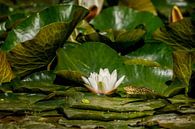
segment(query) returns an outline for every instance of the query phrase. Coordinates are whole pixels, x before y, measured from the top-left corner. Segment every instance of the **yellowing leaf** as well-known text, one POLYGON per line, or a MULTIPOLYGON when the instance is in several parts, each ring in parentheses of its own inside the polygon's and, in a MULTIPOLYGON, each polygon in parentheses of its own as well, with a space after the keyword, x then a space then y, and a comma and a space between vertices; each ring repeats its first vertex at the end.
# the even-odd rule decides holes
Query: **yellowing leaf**
POLYGON ((7 60, 6 55, 6 53, 2 52, 0 52, 0 85, 2 83, 12 81, 10 80, 14 78, 14 75, 9 63, 7 60))

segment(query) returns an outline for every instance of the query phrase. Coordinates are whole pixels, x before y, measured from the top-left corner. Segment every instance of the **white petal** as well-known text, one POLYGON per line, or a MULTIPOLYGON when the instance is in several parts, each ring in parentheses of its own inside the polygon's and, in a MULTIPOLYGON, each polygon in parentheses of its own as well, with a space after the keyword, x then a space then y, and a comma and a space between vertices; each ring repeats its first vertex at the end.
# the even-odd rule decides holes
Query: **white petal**
POLYGON ((108 76, 109 75, 109 71, 106 67, 105 69, 100 69, 99 74, 100 75, 103 77, 108 76))
POLYGON ((114 70, 111 75, 110 77, 109 84, 110 82, 110 87, 111 85, 114 89, 114 86, 117 80, 117 72, 118 71, 114 70))
POLYGON ((86 77, 82 76, 81 77, 82 79, 86 84, 90 85, 90 83, 88 79, 86 77))
POLYGON ((103 83, 102 81, 104 88, 103 86, 104 91, 103 92, 109 91, 113 88, 109 85, 109 81, 108 77, 105 76, 103 79, 103 83))
POLYGON ((125 77, 126 76, 122 76, 115 84, 114 88, 116 89, 121 83, 123 81, 125 77))
POLYGON ((106 76, 110 75, 110 73, 107 67, 106 69, 105 67, 104 72, 106 76))
POLYGON ((96 91, 98 91, 98 86, 96 81, 92 78, 88 78, 89 82, 90 82, 90 86, 96 91))
POLYGON ((103 76, 100 75, 102 74, 98 75, 98 79, 97 82, 102 82, 103 80, 103 76))
POLYGON ((104 74, 104 70, 101 68, 100 67, 99 74, 100 75, 104 74))

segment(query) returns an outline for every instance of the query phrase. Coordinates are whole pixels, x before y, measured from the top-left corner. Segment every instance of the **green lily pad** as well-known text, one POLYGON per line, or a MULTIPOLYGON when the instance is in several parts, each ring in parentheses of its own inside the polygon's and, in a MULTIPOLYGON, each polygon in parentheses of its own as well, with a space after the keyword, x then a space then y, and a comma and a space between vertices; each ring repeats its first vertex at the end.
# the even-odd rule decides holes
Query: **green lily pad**
POLYGON ((146 32, 145 30, 141 28, 136 28, 138 29, 128 30, 116 30, 110 29, 103 32, 97 33, 98 32, 85 35, 81 34, 82 35, 78 35, 77 40, 78 41, 83 43, 84 42, 102 42, 106 44, 117 51, 123 55, 124 55, 132 51, 137 47, 134 46, 139 46, 142 41, 144 36, 146 32))
POLYGON ((154 91, 154 93, 156 93, 160 95, 163 95, 165 90, 166 90, 168 86, 166 85, 166 81, 168 81, 172 79, 173 72, 172 69, 167 69, 159 67, 149 67, 142 65, 129 65, 127 66, 126 67, 126 80, 123 82, 127 85, 129 85, 137 87, 145 87, 150 89, 154 91))
POLYGON ((118 54, 118 53, 106 45, 102 43, 91 42, 85 43, 75 48, 69 49, 63 50, 65 49, 60 49, 57 51, 58 63, 56 69, 56 73, 61 75, 65 75, 63 77, 68 79, 70 74, 62 73, 64 72, 71 71, 69 72, 73 72, 76 74, 71 74, 71 77, 76 79, 75 80, 81 81, 81 77, 80 79, 79 76, 83 75, 87 76, 89 73, 94 72, 98 72, 100 68, 107 68, 111 71, 114 71, 112 70, 116 69, 120 72, 119 68, 120 69, 123 68, 123 64, 122 59, 118 54))
MULTIPOLYGON (((136 125, 136 123, 140 122, 142 120, 140 119, 124 120, 116 120, 107 122, 103 121, 91 120, 72 120, 60 119, 59 122, 59 124, 65 126, 67 128, 71 128, 72 126, 72 128, 76 127, 85 128, 95 129, 99 128, 106 129, 126 129, 130 128, 129 125, 130 123, 136 125)), ((138 127, 134 126, 136 127, 130 127, 133 129, 146 129, 143 127, 138 127)))
POLYGON ((190 114, 186 115, 180 115, 172 113, 168 113, 170 114, 162 114, 153 116, 146 119, 146 122, 144 122, 145 124, 142 123, 142 125, 148 125, 146 124, 150 125, 150 123, 154 122, 158 122, 156 123, 161 127, 165 128, 180 129, 189 129, 194 128, 195 124, 195 116, 194 114, 188 115, 190 114))
POLYGON ((134 29, 136 27, 141 24, 145 26, 148 34, 147 35, 149 36, 158 28, 163 25, 162 21, 156 16, 155 17, 152 13, 146 12, 142 12, 136 11, 130 8, 121 6, 115 6, 117 7, 112 7, 105 9, 96 17, 91 22, 91 24, 93 24, 95 28, 101 31, 104 31, 110 29, 119 30, 123 29, 130 30, 134 29), (109 20, 104 20, 108 18, 109 16, 109 20), (151 24, 152 23, 154 24, 151 24))
POLYGON ((64 49, 59 49, 58 54, 57 52, 58 58, 58 64, 56 68, 56 73, 65 78, 71 79, 78 82, 82 82, 81 78, 79 77, 89 75, 89 73, 94 72, 98 72, 100 68, 107 68, 111 71, 115 69, 117 69, 119 74, 119 76, 125 75, 126 77, 124 81, 125 85, 130 85, 137 86, 146 87, 162 95, 164 90, 168 87, 165 83, 165 82, 172 79, 172 69, 157 67, 149 67, 141 65, 124 65, 123 61, 121 56, 120 56, 113 50, 104 44, 102 43, 96 43, 90 42, 92 43, 85 43, 75 48, 63 50, 64 49), (67 71, 69 71, 69 74, 67 74, 67 71))
POLYGON ((165 106, 166 104, 166 102, 162 100, 161 99, 157 100, 140 101, 140 99, 134 98, 110 98, 99 96, 101 97, 95 96, 86 96, 83 98, 89 100, 89 103, 83 103, 81 99, 81 101, 77 101, 73 102, 71 107, 79 109, 92 110, 106 111, 117 112, 132 112, 137 111, 139 112, 152 110, 160 108, 165 106), (141 102, 138 102, 139 101, 141 102))
POLYGON ((121 113, 110 112, 96 111, 87 110, 73 109, 64 108, 64 112, 66 116, 68 119, 77 120, 98 120, 103 121, 120 120, 127 120, 135 118, 143 117, 146 116, 153 115, 154 112, 152 111, 133 112, 121 113))
MULTIPOLYGON (((150 41, 152 42, 148 42, 142 47, 133 52, 129 53, 127 56, 128 58, 126 59, 134 59, 136 62, 136 59, 140 60, 144 60, 148 62, 149 64, 147 66, 159 67, 172 69, 173 65, 172 56, 172 49, 168 46, 167 45, 160 42, 154 41, 150 41), (152 65, 149 65, 150 64, 152 65)), ((143 62, 137 63, 141 64, 145 64, 143 62)), ((127 62, 128 64, 128 60, 126 60, 127 62)), ((133 64, 132 62, 129 63, 133 64)))
POLYGON ((1 49, 5 51, 9 51, 8 55, 8 59, 16 73, 22 76, 24 76, 38 69, 45 69, 50 62, 52 61, 55 56, 56 50, 61 46, 63 46, 63 42, 67 39, 75 27, 77 23, 83 19, 88 12, 87 10, 79 6, 71 5, 57 5, 46 9, 42 11, 31 16, 19 24, 16 28, 9 32, 4 44, 2 45, 1 49))
POLYGON ((46 96, 42 94, 34 94, 18 93, 6 93, 4 94, 0 94, 0 106, 1 104, 0 109, 2 111, 11 111, 15 112, 17 111, 21 111, 25 112, 26 111, 30 111, 28 110, 32 111, 33 109, 32 107, 34 103, 44 98, 46 96))

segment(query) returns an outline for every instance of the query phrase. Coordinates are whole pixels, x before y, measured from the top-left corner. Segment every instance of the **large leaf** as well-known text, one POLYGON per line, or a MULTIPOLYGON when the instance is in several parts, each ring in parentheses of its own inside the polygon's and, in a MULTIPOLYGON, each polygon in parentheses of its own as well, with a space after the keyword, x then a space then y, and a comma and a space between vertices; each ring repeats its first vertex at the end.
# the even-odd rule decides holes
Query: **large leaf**
POLYGON ((0 84, 4 82, 8 82, 12 79, 14 78, 14 74, 11 68, 9 63, 8 62, 6 57, 6 53, 0 51, 0 61, 1 59, 0 64, 0 84))
MULTIPOLYGON (((65 50, 61 49, 57 52, 58 60, 58 64, 56 68, 56 73, 59 75, 65 77, 63 78, 71 79, 75 81, 82 81, 81 78, 82 75, 89 76, 87 75, 91 72, 98 72, 100 68, 108 68, 111 72, 113 69, 117 69, 119 73, 119 76, 123 75, 127 76, 126 77, 124 81, 124 86, 131 85, 138 87, 146 87, 162 95, 164 90, 167 88, 166 81, 171 80, 172 76, 172 70, 170 69, 158 67, 149 67, 142 65, 137 65, 133 64, 124 66, 122 58, 114 51, 103 43, 98 43, 88 42, 90 43, 85 43, 80 46, 76 48, 68 49, 65 50)), ((121 87, 122 89, 123 91, 123 87, 121 87)))
POLYGON ((159 67, 147 67, 143 65, 128 65, 130 66, 126 66, 126 78, 127 82, 125 82, 131 86, 140 87, 146 87, 152 90, 156 93, 162 95, 164 95, 163 94, 167 87, 166 82, 167 81, 172 79, 172 75, 173 75, 172 69, 167 69, 159 67))
POLYGON ((171 48, 164 44, 156 41, 152 41, 154 42, 147 42, 144 46, 133 52, 128 54, 124 61, 125 61, 125 64, 129 65, 127 69, 127 76, 129 81, 131 85, 141 87, 146 87, 150 89, 151 89, 157 93, 163 94, 167 87, 166 82, 172 79, 173 73, 172 67, 173 67, 172 55, 172 51, 171 48))
POLYGON ((58 63, 56 69, 57 74, 64 75, 62 76, 69 77, 75 77, 78 79, 79 79, 81 75, 87 75, 91 72, 98 72, 100 68, 107 68, 111 71, 115 69, 121 69, 123 66, 121 57, 117 54, 118 53, 106 45, 102 43, 88 42, 90 43, 85 43, 80 46, 77 47, 77 48, 62 50, 64 49, 60 49, 57 51, 58 63), (69 71, 71 71, 72 76, 69 76, 71 75, 66 73, 69 71))
POLYGON ((97 29, 101 31, 107 30, 112 28, 113 29, 118 30, 125 29, 129 30, 133 29, 137 26, 141 24, 143 24, 148 32, 148 36, 149 35, 162 25, 162 21, 159 18, 148 12, 142 12, 136 11, 130 8, 126 7, 123 7, 117 6, 115 7, 111 7, 104 10, 91 22, 94 26, 97 29), (105 20, 108 18, 109 16, 109 20, 105 20), (152 23, 154 24, 151 24, 152 23))
POLYGON ((5 42, 2 47, 2 50, 9 51, 8 55, 8 59, 16 73, 22 76, 30 73, 34 70, 46 67, 52 60, 55 56, 55 53, 58 48, 63 45, 63 43, 68 37, 71 33, 78 22, 82 20, 88 11, 80 6, 66 5, 59 5, 57 6, 53 6, 44 10, 41 12, 34 15, 30 17, 25 20, 9 33, 7 38, 5 42))

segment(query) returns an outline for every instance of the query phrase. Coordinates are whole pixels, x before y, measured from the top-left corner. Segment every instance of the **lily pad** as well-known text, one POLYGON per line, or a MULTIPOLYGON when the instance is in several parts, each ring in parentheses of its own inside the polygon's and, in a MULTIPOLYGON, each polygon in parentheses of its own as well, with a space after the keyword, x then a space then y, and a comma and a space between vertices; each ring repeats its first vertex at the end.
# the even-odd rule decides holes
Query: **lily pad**
MULTIPOLYGON (((56 73, 62 75, 70 75, 61 73, 65 70, 67 70, 64 72, 71 71, 69 72, 74 72, 71 77, 76 80, 81 82, 81 78, 79 80, 79 76, 82 77, 80 76, 82 75, 83 75, 87 76, 89 73, 94 72, 98 72, 100 68, 107 68, 111 71, 114 71, 112 70, 117 69, 120 74, 120 70, 119 69, 123 68, 123 64, 122 59, 118 54, 118 53, 103 43, 91 42, 87 42, 89 43, 85 43, 75 48, 69 49, 63 50, 65 49, 60 49, 57 51, 58 63, 56 69, 56 73), (77 77, 77 73, 79 75, 77 77)), ((69 78, 69 76, 68 76, 64 76, 62 77, 69 78)))
POLYGON ((2 50, 9 51, 7 55, 8 55, 8 59, 12 66, 15 72, 21 76, 24 76, 38 69, 46 69, 47 65, 52 61, 55 56, 56 50, 61 46, 63 46, 63 43, 69 36, 78 22, 84 18, 88 12, 87 10, 79 6, 71 5, 56 5, 58 6, 53 6, 31 16, 19 24, 16 28, 9 32, 5 42, 2 46, 2 50))
POLYGON ((46 96, 42 94, 33 94, 17 93, 6 93, 4 94, 0 94, 0 106, 1 104, 0 109, 2 111, 10 111, 14 112, 19 111, 25 112, 26 111, 32 111, 33 109, 32 107, 34 103, 41 99, 42 99, 46 96))
POLYGON ((101 31, 104 31, 110 29, 119 30, 123 29, 130 30, 135 29, 135 27, 141 24, 145 26, 148 34, 147 35, 149 36, 158 28, 163 25, 162 21, 156 16, 155 17, 152 13, 146 12, 140 12, 127 7, 119 6, 115 6, 117 7, 112 7, 105 9, 97 16, 91 21, 91 24, 93 24, 95 28, 101 31), (109 16, 109 20, 104 20, 108 18, 109 16), (152 23, 154 24, 151 24, 152 23))
POLYGON ((89 100, 89 103, 83 103, 81 99, 81 101, 77 101, 73 102, 71 107, 79 109, 83 109, 87 110, 91 109, 92 110, 106 111, 117 112, 132 112, 136 111, 140 112, 145 111, 149 111, 163 107, 167 104, 166 103, 164 100, 150 100, 143 102, 137 102, 135 101, 141 100, 134 98, 129 99, 127 98, 110 98, 102 97, 84 96, 86 97, 84 98, 89 100))
POLYGON ((120 120, 127 120, 135 118, 143 117, 146 116, 153 115, 154 112, 152 111, 133 112, 121 113, 110 112, 96 111, 87 110, 85 109, 86 110, 74 109, 70 109, 64 108, 64 112, 67 118, 73 120, 96 120, 103 121, 120 120))
MULTIPOLYGON (((135 51, 128 54, 127 56, 128 58, 126 59, 134 59, 136 62, 136 59, 141 60, 141 59, 147 61, 148 63, 150 62, 154 65, 148 65, 151 66, 165 68, 167 68, 172 69, 173 65, 172 56, 172 52, 173 52, 171 48, 165 44, 164 44, 160 42, 154 41, 149 41, 151 42, 146 42, 146 44, 142 47, 141 47, 135 51)), ((145 64, 141 62, 140 62, 139 64, 145 64)), ((126 60, 127 62, 128 64, 128 60, 126 60)), ((131 64, 133 64, 132 62, 131 64)))
MULTIPOLYGON (((59 124, 64 126, 68 128, 69 128, 73 127, 72 128, 76 127, 85 128, 95 129, 99 128, 106 129, 127 129, 129 128, 129 124, 132 123, 137 123, 141 121, 141 119, 124 120, 116 120, 107 122, 103 121, 91 120, 72 120, 60 119, 59 122, 59 124)), ((136 127, 130 127, 133 129, 146 129, 143 127, 138 127, 134 126, 136 127)))
POLYGON ((138 46, 144 41, 142 41, 144 37, 146 32, 145 30, 141 28, 136 28, 138 29, 128 30, 116 30, 110 29, 103 32, 97 33, 98 32, 85 35, 82 34, 77 36, 77 41, 82 42, 102 42, 106 44, 117 51, 123 55, 124 55, 130 52, 135 50, 137 45, 138 46))

